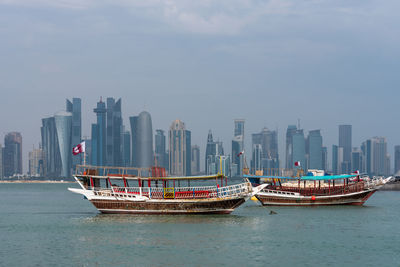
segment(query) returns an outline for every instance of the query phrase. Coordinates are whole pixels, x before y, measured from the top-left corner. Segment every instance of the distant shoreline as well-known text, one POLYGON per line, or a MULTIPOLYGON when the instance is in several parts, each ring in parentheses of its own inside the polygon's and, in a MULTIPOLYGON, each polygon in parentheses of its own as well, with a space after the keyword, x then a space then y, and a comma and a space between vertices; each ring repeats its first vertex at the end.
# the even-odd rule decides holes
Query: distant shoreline
POLYGON ((3 183, 49 183, 53 184, 66 183, 75 183, 75 181, 68 181, 50 180, 0 180, 0 184, 3 183))

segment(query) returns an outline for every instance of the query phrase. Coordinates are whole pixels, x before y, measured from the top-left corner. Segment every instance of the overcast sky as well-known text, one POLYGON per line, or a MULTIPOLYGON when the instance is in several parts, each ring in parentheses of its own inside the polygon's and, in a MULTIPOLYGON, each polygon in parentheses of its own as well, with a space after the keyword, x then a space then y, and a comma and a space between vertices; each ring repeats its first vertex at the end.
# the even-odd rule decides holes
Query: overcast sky
MULTIPOLYGON (((284 159, 284 135, 288 124, 296 124, 299 117, 304 130, 321 129, 326 147, 331 155, 331 145, 338 143, 338 124, 353 124, 353 146, 359 146, 362 141, 373 136, 388 137, 389 151, 393 155, 393 145, 400 144, 399 126, 400 42, 400 0, 377 1, 373 0, 264 0, 199 0, 195 1, 179 0, 111 0, 0 0, 0 115, 1 144, 6 132, 19 131, 23 134, 23 153, 25 159, 34 144, 37 148, 40 138, 41 119, 65 108, 65 98, 82 97, 83 135, 90 136, 90 124, 95 121, 93 109, 100 96, 122 98, 124 122, 129 127, 128 117, 147 109, 152 115, 154 129, 168 129, 173 119, 181 119, 192 132, 192 143, 200 145, 203 156, 208 130, 212 129, 214 136, 223 141, 225 150, 230 152, 234 118, 246 118, 245 132, 248 157, 250 153, 250 134, 261 130, 264 126, 279 130, 280 158, 284 159)), ((24 161, 24 173, 28 169, 24 161)))

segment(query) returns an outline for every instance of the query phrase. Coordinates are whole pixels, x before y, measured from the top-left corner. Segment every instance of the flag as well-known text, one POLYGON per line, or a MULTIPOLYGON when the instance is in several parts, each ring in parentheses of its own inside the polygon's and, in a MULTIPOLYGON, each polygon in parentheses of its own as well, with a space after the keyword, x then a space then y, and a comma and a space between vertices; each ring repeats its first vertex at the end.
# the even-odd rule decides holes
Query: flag
POLYGON ((294 164, 294 165, 299 167, 300 165, 301 167, 300 161, 296 161, 294 164))
POLYGON ((74 149, 72 151, 73 155, 77 155, 81 153, 85 152, 85 141, 82 142, 76 146, 72 148, 74 149))
POLYGON ((359 175, 359 170, 358 170, 354 172, 356 175, 359 175))
POLYGON ((238 157, 244 153, 244 151, 241 151, 241 152, 237 154, 237 158, 238 157))

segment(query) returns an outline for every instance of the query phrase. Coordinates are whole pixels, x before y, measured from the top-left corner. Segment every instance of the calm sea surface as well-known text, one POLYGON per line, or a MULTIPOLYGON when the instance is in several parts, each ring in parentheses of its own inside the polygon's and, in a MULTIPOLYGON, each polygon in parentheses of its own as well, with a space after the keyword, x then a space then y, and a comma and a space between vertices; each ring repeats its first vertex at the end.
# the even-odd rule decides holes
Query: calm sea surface
POLYGON ((309 208, 289 207, 263 207, 257 203, 250 201, 241 206, 230 215, 165 216, 105 215, 99 214, 91 204, 80 195, 67 191, 67 187, 78 187, 74 184, 0 184, 0 266, 205 266, 400 266, 400 191, 379 191, 369 199, 364 207, 313 207, 309 208), (278 213, 274 215, 269 214, 271 209, 278 213))

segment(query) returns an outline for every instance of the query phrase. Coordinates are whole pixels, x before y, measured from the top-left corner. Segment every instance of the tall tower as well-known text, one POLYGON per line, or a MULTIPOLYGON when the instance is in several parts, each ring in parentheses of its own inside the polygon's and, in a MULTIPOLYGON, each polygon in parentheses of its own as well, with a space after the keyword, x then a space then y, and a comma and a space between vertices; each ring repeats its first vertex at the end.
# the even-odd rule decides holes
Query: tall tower
POLYGON ((22 174, 22 135, 18 132, 11 132, 6 134, 4 140, 4 155, 3 159, 4 165, 4 176, 7 177, 13 176, 15 174, 22 174))
POLYGON ((243 174, 244 161, 244 155, 242 156, 238 156, 240 152, 244 151, 244 126, 245 120, 243 119, 235 119, 234 122, 234 137, 232 141, 232 166, 234 170, 233 174, 231 175, 238 176, 239 176, 243 174))
POLYGON ((72 118, 72 113, 68 112, 60 112, 54 115, 57 134, 61 159, 61 177, 70 177, 71 173, 72 164, 71 160, 72 150, 71 140, 72 118))
POLYGON ((148 112, 144 111, 137 116, 130 117, 131 130, 132 144, 132 166, 137 167, 147 168, 153 166, 154 159, 153 156, 153 144, 152 123, 151 116, 148 112))
POLYGON ((350 125, 339 125, 339 147, 343 147, 343 162, 341 168, 341 172, 344 173, 349 173, 351 170, 351 162, 352 142, 352 126, 350 125))
MULTIPOLYGON (((66 111, 72 113, 72 131, 71 142, 72 146, 71 148, 82 142, 82 133, 81 112, 81 99, 79 98, 73 98, 71 103, 71 101, 67 99, 66 102, 66 111)), ((72 156, 72 168, 75 169, 76 165, 81 164, 83 161, 83 154, 80 154, 72 156)))
POLYGON ((50 177, 54 178, 56 177, 60 177, 61 173, 61 160, 58 140, 56 126, 54 117, 47 118, 43 118, 42 121, 41 134, 42 148, 44 152, 44 177, 50 177))
POLYGON ((308 167, 310 169, 315 169, 322 170, 324 169, 323 162, 323 154, 322 137, 320 131, 321 130, 313 130, 309 132, 307 143, 308 147, 308 150, 307 148, 309 158, 308 167))
POLYGON ((394 148, 395 152, 394 150, 394 174, 396 175, 400 170, 400 146, 398 145, 397 144, 394 148))
POLYGON ((185 124, 179 120, 175 120, 171 125, 169 132, 169 169, 171 175, 182 176, 187 176, 191 175, 191 132, 185 129, 185 124))
POLYGON ((192 145, 191 151, 192 155, 191 156, 192 161, 191 166, 191 171, 192 175, 196 175, 200 173, 200 149, 198 145, 194 145, 193 147, 192 145))
POLYGON ((122 134, 122 122, 121 103, 121 99, 116 100, 110 97, 107 99, 106 118, 106 159, 107 165, 112 166, 122 166, 122 155, 121 150, 122 140, 121 142, 122 134))
POLYGON ((97 103, 97 107, 93 110, 96 114, 97 118, 97 123, 92 125, 92 165, 101 166, 106 166, 106 106, 104 102, 100 99, 101 100, 97 103))
POLYGON ((166 168, 164 169, 168 169, 169 166, 168 157, 166 150, 166 137, 163 130, 159 129, 156 130, 155 141, 155 155, 157 162, 157 166, 160 166, 166 168))
POLYGON ((305 144, 305 140, 304 133, 302 129, 298 129, 292 136, 292 156, 293 164, 292 168, 294 168, 294 162, 300 161, 300 166, 303 170, 307 168, 305 144))
POLYGON ((298 128, 294 125, 289 125, 287 129, 286 136, 286 169, 291 169, 294 167, 293 154, 293 136, 295 133, 297 129, 298 128))

